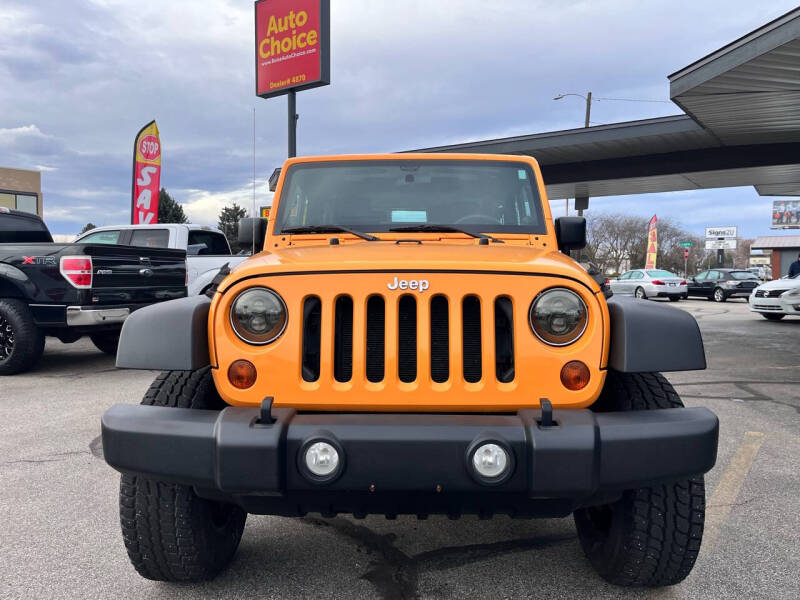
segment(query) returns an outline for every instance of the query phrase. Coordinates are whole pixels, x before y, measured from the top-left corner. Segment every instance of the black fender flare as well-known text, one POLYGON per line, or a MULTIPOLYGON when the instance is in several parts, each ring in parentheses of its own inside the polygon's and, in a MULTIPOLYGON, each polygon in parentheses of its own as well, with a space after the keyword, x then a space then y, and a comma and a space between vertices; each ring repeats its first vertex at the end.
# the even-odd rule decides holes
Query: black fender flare
POLYGON ((608 300, 610 318, 610 342, 608 367, 621 372, 659 372, 701 370, 707 368, 703 342, 699 327, 694 317, 684 310, 660 303, 626 297, 615 296, 608 300))
POLYGON ((36 287, 25 272, 12 265, 0 263, 0 297, 18 297, 23 299, 29 301, 36 296, 36 287), (11 294, 7 293, 4 288, 11 290, 11 294))
POLYGON ((125 320, 121 332, 116 362, 116 366, 121 368, 163 370, 197 370, 210 364, 208 341, 208 317, 211 300, 205 294, 163 302, 145 307, 135 311, 125 320))

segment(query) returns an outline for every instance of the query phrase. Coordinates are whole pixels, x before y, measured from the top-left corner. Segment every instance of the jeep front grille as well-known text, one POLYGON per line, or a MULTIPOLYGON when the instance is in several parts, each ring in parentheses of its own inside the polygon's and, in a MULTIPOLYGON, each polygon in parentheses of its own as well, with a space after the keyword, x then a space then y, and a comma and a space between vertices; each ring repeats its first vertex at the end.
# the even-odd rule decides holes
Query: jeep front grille
POLYGON ((448 383, 453 375, 452 365, 460 366, 460 374, 467 383, 478 383, 486 376, 493 376, 499 383, 509 383, 515 379, 514 310, 511 298, 500 296, 493 301, 482 303, 477 296, 467 295, 459 299, 450 299, 442 295, 428 297, 405 295, 396 300, 373 295, 366 299, 363 311, 354 310, 354 304, 364 300, 341 294, 333 303, 333 336, 329 357, 321 346, 321 313, 327 309, 319 298, 313 295, 304 301, 302 329, 302 379, 310 383, 320 378, 320 361, 330 360, 333 367, 333 377, 338 382, 348 382, 354 377, 364 377, 369 383, 379 383, 390 377, 405 383, 417 382, 422 374, 436 384, 448 383), (488 322, 494 330, 494 369, 487 371, 484 362, 487 354, 482 334, 488 322), (450 337, 454 324, 460 331, 460 340, 454 345, 450 337), (363 326, 354 326, 354 315, 362 314, 363 326), (387 352, 387 341, 396 344, 396 351, 387 352), (395 364, 386 365, 386 355, 396 357, 395 364), (362 339, 354 338, 354 330, 363 332, 362 339), (423 326, 428 335, 418 335, 423 326))

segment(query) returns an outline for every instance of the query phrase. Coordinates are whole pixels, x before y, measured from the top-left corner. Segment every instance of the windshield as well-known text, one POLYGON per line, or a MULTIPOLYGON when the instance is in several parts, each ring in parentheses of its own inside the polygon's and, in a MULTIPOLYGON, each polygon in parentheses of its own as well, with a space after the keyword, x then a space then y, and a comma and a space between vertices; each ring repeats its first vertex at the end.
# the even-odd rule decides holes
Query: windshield
POLYGON ((758 279, 758 277, 753 273, 749 271, 731 271, 730 276, 734 279, 739 280, 743 280, 758 279))
POLYGON ((435 225, 475 232, 545 234, 546 227, 533 172, 528 164, 518 162, 443 160, 363 160, 296 164, 287 171, 274 231, 281 233, 292 228, 309 226, 336 225, 364 232, 388 232, 405 226, 430 225, 433 231, 435 225))

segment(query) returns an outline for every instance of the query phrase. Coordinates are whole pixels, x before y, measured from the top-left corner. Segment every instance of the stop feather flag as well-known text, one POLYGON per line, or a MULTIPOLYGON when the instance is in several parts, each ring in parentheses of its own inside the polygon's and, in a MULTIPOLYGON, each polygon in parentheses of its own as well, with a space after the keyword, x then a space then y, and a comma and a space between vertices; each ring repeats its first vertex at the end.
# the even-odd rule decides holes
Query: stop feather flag
POLYGON ((158 128, 154 119, 140 130, 135 139, 133 162, 131 224, 146 224, 158 222, 158 201, 160 185, 161 159, 161 148, 158 128))

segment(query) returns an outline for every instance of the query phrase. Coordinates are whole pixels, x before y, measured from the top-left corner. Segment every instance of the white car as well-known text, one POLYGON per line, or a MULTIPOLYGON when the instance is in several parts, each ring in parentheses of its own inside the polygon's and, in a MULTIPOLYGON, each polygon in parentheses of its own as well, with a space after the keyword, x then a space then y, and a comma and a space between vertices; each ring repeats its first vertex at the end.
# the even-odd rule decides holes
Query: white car
POLYGON ((671 302, 686 298, 688 290, 686 280, 678 275, 662 269, 636 269, 623 273, 619 278, 607 281, 614 295, 632 295, 637 298, 644 299, 658 297, 668 297, 671 302))
POLYGON ((779 320, 788 315, 800 315, 800 276, 796 275, 790 278, 786 277, 765 283, 755 288, 749 298, 749 306, 751 311, 758 313, 770 320, 779 320))
POLYGON ((248 258, 244 255, 232 255, 228 241, 223 233, 205 226, 190 224, 149 224, 145 225, 126 225, 98 227, 83 234, 74 241, 85 243, 94 243, 184 249, 187 254, 186 264, 187 274, 187 294, 190 296, 204 293, 222 266, 226 264, 231 268, 248 258))

